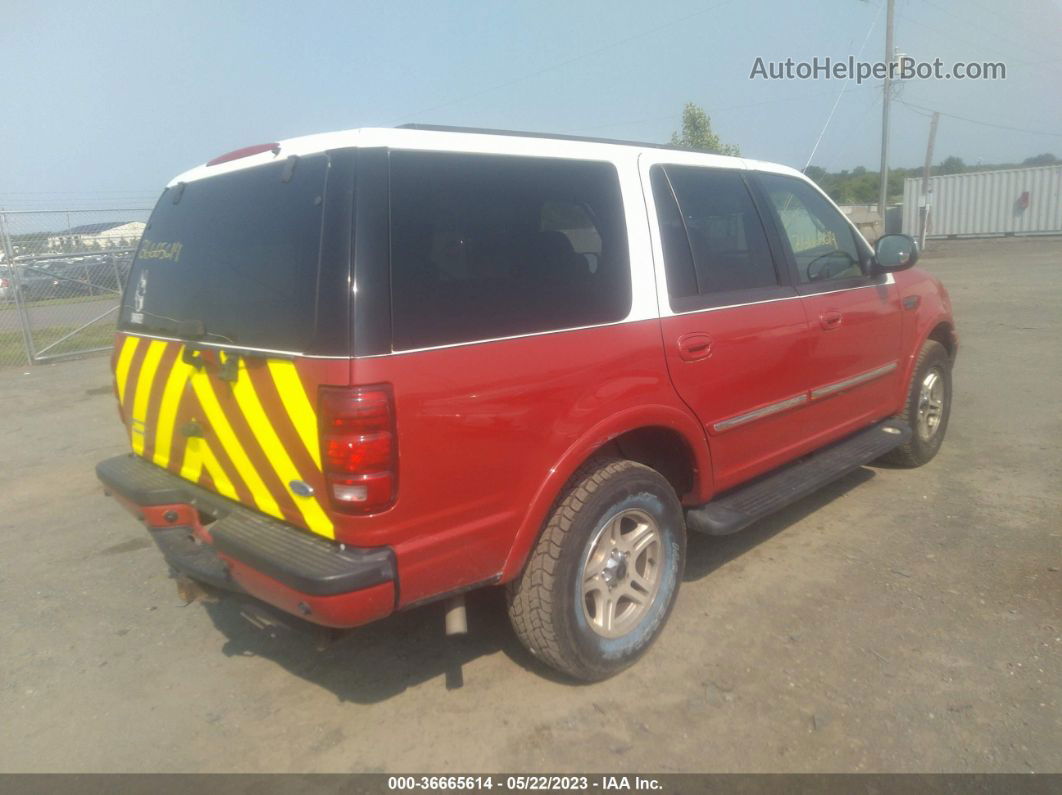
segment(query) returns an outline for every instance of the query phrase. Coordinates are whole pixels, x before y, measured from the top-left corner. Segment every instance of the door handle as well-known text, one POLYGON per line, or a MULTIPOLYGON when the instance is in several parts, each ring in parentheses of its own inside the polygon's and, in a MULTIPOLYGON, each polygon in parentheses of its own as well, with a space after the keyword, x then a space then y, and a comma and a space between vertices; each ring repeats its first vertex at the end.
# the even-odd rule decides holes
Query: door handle
POLYGON ((708 358, 712 353, 712 341, 709 335, 699 332, 695 332, 679 337, 677 341, 679 356, 685 361, 696 361, 708 358))
POLYGON ((841 312, 837 311, 828 311, 820 314, 820 321, 821 327, 825 330, 831 330, 841 327, 843 320, 843 316, 841 312))

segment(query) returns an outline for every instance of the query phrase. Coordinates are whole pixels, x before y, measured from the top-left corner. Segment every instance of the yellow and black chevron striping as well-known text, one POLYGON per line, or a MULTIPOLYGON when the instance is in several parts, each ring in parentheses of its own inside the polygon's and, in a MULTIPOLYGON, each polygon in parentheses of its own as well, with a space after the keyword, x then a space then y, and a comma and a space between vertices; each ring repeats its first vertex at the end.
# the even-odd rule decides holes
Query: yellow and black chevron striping
POLYGON ((326 491, 321 469, 316 411, 295 363, 291 360, 237 357, 228 362, 224 353, 213 350, 195 354, 203 358, 198 365, 185 361, 185 345, 176 342, 126 335, 118 339, 113 374, 134 453, 171 472, 271 516, 284 519, 326 537, 334 539, 334 527, 323 502, 326 491), (314 497, 292 493, 289 483, 300 480, 313 486, 314 497), (220 366, 227 365, 229 378, 219 378, 220 366))

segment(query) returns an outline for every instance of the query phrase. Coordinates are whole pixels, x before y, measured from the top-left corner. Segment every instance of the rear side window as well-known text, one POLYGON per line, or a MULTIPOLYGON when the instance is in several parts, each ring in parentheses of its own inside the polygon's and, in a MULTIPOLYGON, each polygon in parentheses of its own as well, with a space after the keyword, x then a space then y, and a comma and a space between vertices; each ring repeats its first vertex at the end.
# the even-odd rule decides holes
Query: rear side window
POLYGON ((555 231, 565 235, 575 252, 587 258, 587 262, 591 272, 596 272, 602 252, 602 242, 589 209, 574 201, 559 200, 545 202, 542 207, 540 228, 541 232, 555 231))
POLYGON ((668 178, 661 166, 653 166, 650 172, 651 183, 657 214, 663 252, 669 296, 673 300, 699 295, 697 276, 685 225, 668 178))
POLYGON ((392 332, 394 350, 404 350, 614 322, 626 318, 631 306, 630 269, 622 203, 615 167, 605 163, 489 155, 396 151, 390 155, 392 332))
POLYGON ((322 209, 329 156, 319 155, 236 171, 170 188, 163 195, 150 218, 128 280, 119 321, 119 328, 187 339, 303 353, 315 337, 316 297, 322 226, 322 209))
POLYGON ((657 209, 670 296, 674 299, 777 286, 779 281, 762 223, 747 186, 739 173, 720 169, 668 165, 651 168, 651 184, 657 209))

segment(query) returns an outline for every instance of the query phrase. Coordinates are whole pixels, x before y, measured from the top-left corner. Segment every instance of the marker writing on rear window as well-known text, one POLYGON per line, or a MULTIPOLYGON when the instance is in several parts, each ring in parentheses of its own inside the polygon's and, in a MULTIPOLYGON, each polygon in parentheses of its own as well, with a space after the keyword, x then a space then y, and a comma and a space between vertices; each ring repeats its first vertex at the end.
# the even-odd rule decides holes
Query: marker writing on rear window
POLYGON ((145 240, 142 245, 138 255, 139 259, 153 259, 179 261, 183 245, 181 242, 156 242, 145 240))

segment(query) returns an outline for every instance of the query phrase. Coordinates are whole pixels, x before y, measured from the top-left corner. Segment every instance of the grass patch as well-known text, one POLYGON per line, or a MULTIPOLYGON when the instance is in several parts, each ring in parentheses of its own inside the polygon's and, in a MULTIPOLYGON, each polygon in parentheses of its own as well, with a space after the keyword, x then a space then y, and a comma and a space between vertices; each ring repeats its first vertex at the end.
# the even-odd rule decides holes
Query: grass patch
MULTIPOLYGON (((120 297, 119 293, 104 293, 94 295, 77 296, 29 301, 25 301, 24 304, 28 310, 36 307, 109 301, 117 302, 120 297)), ((0 301, 0 312, 16 310, 16 303, 12 300, 0 301)))
MULTIPOLYGON (((115 331, 112 325, 97 324, 88 327, 46 352, 46 356, 76 353, 96 348, 105 347, 109 348, 113 343, 115 331)), ((27 362, 21 329, 0 330, 0 366, 25 366, 27 362)), ((50 327, 33 330, 33 340, 38 351, 73 330, 76 326, 67 327, 50 327)))

